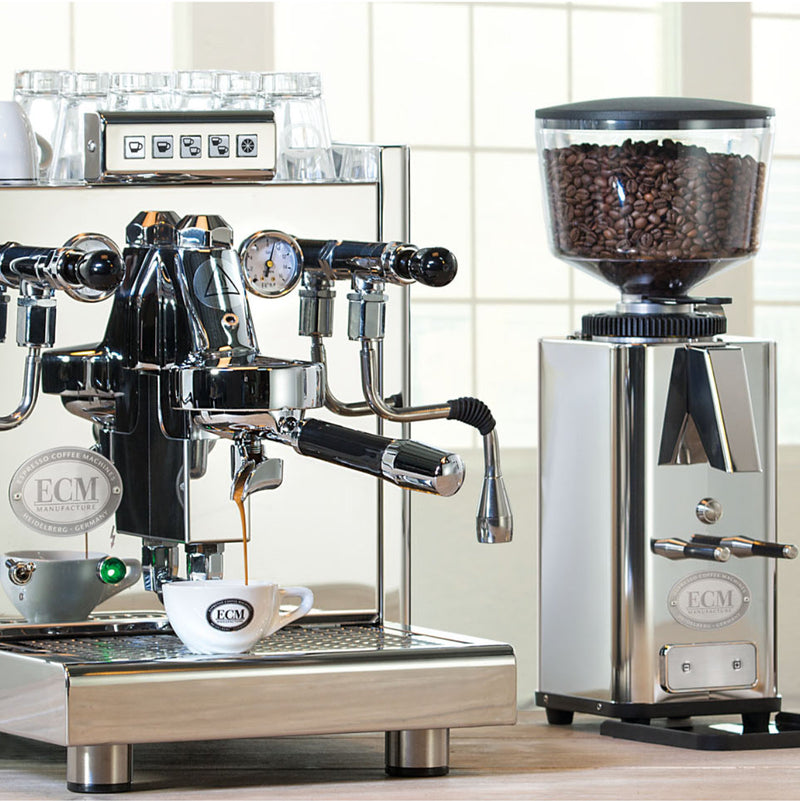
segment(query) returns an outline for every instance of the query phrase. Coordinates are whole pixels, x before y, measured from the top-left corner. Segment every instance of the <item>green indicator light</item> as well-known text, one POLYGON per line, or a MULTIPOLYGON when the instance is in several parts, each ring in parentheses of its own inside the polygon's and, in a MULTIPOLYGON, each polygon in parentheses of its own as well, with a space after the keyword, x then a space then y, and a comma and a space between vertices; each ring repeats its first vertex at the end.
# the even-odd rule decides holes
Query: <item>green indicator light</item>
POLYGON ((108 557, 98 564, 98 576, 105 584, 117 584, 125 577, 127 569, 125 564, 121 559, 114 557, 108 557))

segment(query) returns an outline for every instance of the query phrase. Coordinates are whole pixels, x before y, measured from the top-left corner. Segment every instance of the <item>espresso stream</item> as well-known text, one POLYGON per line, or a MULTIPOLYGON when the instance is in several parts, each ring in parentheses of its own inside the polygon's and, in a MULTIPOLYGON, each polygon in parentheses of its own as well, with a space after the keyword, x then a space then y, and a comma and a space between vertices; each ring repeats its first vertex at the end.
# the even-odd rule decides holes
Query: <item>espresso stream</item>
POLYGON ((237 487, 234 491, 233 499, 238 507, 241 521, 243 548, 244 570, 244 582, 246 586, 249 582, 248 563, 247 530, 247 523, 243 497, 243 487, 237 487))

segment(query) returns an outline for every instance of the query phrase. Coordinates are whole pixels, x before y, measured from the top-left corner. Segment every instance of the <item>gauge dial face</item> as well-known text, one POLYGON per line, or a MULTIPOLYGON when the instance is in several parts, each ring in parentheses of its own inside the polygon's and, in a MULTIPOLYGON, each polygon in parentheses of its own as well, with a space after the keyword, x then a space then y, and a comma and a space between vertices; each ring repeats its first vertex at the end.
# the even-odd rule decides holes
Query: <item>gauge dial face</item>
POLYGON ((255 234, 243 242, 240 248, 240 255, 248 288, 252 292, 261 297, 273 298, 287 294, 296 286, 302 276, 302 252, 297 242, 289 235, 276 231, 265 231, 255 234))

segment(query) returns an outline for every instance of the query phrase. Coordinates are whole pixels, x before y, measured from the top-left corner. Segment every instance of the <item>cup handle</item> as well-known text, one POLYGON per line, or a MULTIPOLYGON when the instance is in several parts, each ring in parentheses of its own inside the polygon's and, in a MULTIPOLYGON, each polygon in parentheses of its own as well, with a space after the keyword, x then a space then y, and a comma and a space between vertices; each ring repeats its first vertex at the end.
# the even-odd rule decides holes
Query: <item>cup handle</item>
POLYGON ((296 586, 290 586, 288 587, 280 587, 279 592, 282 600, 285 596, 300 598, 301 602, 295 609, 287 613, 279 613, 278 618, 278 624, 271 634, 292 622, 302 617, 310 611, 314 602, 314 596, 312 590, 306 587, 296 586))
POLYGON ((100 603, 112 597, 119 592, 135 584, 141 576, 142 570, 140 560, 133 558, 126 558, 122 560, 125 563, 127 570, 125 577, 119 583, 105 585, 105 590, 100 603))
POLYGON ((36 132, 35 137, 40 150, 39 167, 40 171, 44 171, 48 169, 52 161, 53 151, 50 143, 39 134, 36 132))

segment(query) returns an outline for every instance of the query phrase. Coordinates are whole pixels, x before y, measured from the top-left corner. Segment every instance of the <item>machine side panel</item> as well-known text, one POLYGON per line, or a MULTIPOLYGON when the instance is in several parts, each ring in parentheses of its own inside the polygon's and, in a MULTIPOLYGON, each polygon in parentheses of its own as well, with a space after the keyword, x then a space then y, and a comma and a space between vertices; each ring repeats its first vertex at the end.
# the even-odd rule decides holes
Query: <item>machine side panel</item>
POLYGON ((613 558, 616 458, 614 448, 615 412, 613 348, 605 344, 553 339, 540 342, 540 666, 539 681, 540 691, 609 699, 611 694, 613 579, 613 558))
POLYGON ((10 734, 66 746, 66 700, 65 673, 62 665, 0 649, 0 660, 2 675, 0 686, 0 731, 10 734))
POLYGON ((447 658, 423 658, 412 660, 321 660, 259 666, 213 664, 115 672, 105 666, 70 669, 68 745, 114 742, 161 742, 294 735, 513 724, 516 719, 516 668, 513 654, 486 654, 447 658), (97 714, 98 709, 114 709, 111 715, 97 714))

